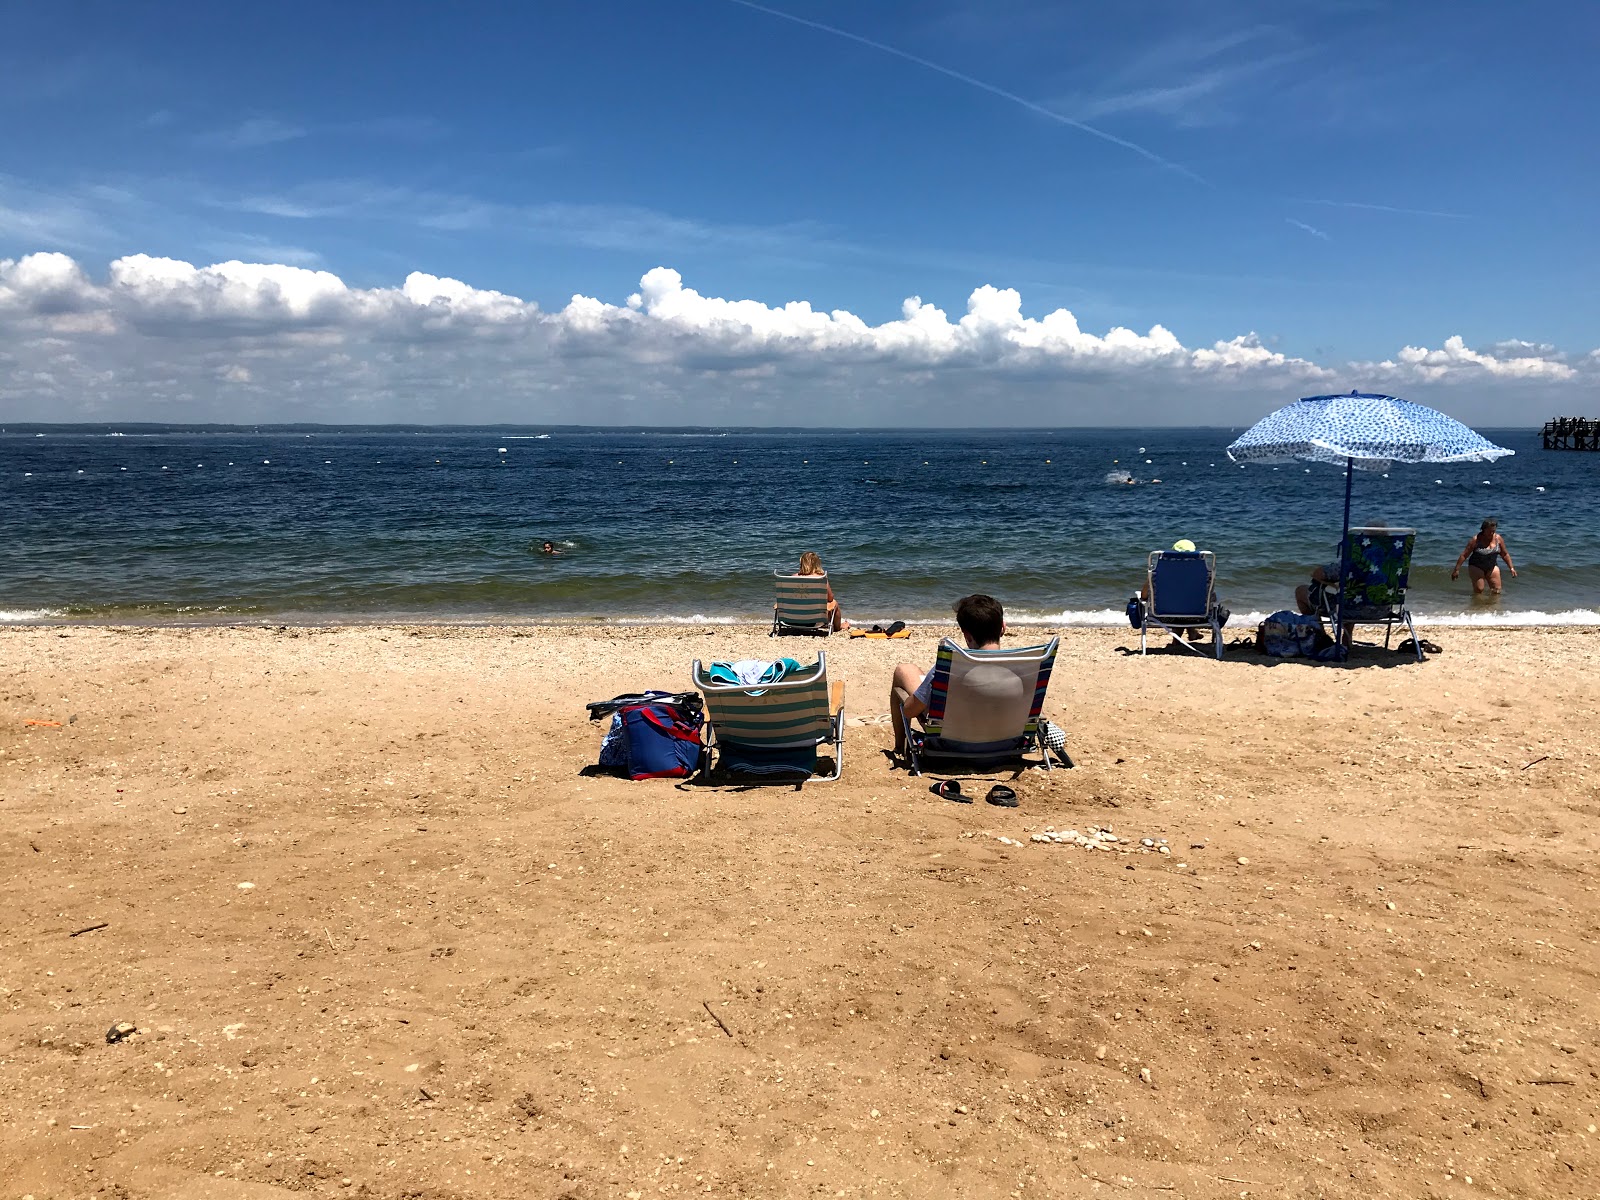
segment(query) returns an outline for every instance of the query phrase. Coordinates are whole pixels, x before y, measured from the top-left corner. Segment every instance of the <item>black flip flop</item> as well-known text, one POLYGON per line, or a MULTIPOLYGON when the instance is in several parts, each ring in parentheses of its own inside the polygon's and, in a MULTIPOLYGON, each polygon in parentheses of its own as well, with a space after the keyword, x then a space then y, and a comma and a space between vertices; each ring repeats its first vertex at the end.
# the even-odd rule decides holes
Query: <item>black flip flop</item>
POLYGON ((880 624, 873 624, 866 632, 874 634, 882 633, 886 632, 880 624))
POLYGON ((963 795, 959 781, 955 780, 944 780, 932 785, 929 790, 936 795, 956 803, 972 804, 971 798, 963 795))
POLYGON ((906 628, 905 622, 897 620, 890 624, 884 632, 891 636, 900 632, 906 628))
POLYGON ((1003 784, 998 784, 991 788, 985 798, 987 803, 994 806, 1012 808, 1018 807, 1019 801, 1017 796, 1013 789, 1003 784))
POLYGON ((1437 644, 1425 639, 1421 639, 1418 644, 1425 653, 1436 655, 1442 653, 1442 648, 1437 644))

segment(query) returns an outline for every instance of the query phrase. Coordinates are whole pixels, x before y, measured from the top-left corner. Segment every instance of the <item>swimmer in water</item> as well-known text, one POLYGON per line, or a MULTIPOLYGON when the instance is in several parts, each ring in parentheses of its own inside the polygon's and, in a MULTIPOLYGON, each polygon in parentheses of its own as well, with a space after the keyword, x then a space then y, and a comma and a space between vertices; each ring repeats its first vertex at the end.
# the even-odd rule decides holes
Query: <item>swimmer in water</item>
POLYGON ((561 556, 561 551, 550 541, 543 541, 541 548, 541 553, 548 556, 561 556))

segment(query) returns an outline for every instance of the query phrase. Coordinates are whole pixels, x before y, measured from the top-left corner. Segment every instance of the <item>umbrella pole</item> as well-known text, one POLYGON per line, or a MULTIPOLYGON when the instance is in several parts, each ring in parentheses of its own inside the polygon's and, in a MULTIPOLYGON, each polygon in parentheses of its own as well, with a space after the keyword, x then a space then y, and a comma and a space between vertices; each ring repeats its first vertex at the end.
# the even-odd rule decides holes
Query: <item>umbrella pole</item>
POLYGON ((1348 535, 1350 524, 1351 497, 1353 481, 1353 458, 1346 457, 1346 482, 1344 502, 1343 521, 1341 527, 1340 550, 1339 597, 1336 607, 1335 638, 1338 645, 1343 647, 1343 610, 1345 597, 1344 586, 1348 571, 1349 556, 1348 535))

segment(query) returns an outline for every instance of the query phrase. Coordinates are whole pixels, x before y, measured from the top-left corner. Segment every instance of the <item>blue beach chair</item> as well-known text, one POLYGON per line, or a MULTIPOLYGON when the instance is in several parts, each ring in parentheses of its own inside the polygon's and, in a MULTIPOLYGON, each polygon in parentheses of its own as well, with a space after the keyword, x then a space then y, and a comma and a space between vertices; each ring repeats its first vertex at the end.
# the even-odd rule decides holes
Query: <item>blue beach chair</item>
POLYGON ((844 717, 842 682, 829 684, 825 655, 820 653, 816 665, 788 671, 776 682, 747 685, 720 679, 697 659, 691 666, 692 683, 705 697, 706 748, 701 761, 700 778, 707 778, 715 768, 733 775, 775 780, 838 779, 842 770, 844 717), (818 746, 832 749, 832 774, 816 775, 818 746))
POLYGON ((773 624, 770 635, 791 634, 829 636, 832 625, 832 614, 828 611, 829 585, 827 575, 787 575, 775 571, 776 589, 773 624))
POLYGON ((1040 715, 1059 644, 1054 637, 1047 644, 1019 649, 970 650, 944 638, 937 651, 931 701, 918 729, 911 719, 905 721, 910 774, 921 775, 924 765, 943 770, 939 763, 953 764, 959 769, 978 770, 1014 764, 1019 767, 1037 765, 1025 756, 1037 751, 1048 771, 1052 766, 1040 715))
POLYGON ((1331 621, 1342 620, 1343 626, 1384 625, 1386 650, 1395 624, 1405 623, 1419 663, 1424 657, 1406 601, 1416 531, 1404 528, 1359 527, 1350 529, 1346 535, 1348 550, 1339 586, 1322 590, 1319 615, 1331 621))
POLYGON ((1165 629, 1183 646, 1197 653, 1203 652, 1183 637, 1183 631, 1206 628, 1212 631, 1214 656, 1219 660, 1223 657, 1221 610, 1215 596, 1215 558, 1210 551, 1169 551, 1152 552, 1148 557, 1146 594, 1140 631, 1141 654, 1147 653, 1147 633, 1153 626, 1165 629))

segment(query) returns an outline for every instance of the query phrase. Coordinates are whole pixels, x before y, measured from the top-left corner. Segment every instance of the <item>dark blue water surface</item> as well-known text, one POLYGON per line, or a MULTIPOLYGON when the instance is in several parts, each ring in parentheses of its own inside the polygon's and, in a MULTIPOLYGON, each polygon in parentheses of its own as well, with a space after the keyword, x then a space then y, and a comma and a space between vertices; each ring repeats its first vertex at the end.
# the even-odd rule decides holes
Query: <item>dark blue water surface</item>
MULTIPOLYGON (((771 609, 771 574, 809 548, 821 553, 848 614, 864 618, 944 618, 954 597, 978 589, 1000 596, 1016 620, 1110 622, 1141 580, 1146 553, 1184 536, 1217 553, 1222 596, 1241 614, 1285 607, 1312 564, 1333 557, 1344 495, 1341 468, 1298 464, 1239 467, 1225 456, 1235 430, 971 432, 654 431, 435 428, 197 429, 127 426, 23 427, 0 431, 0 607, 8 620, 517 620, 563 618, 759 618, 771 609), (564 545, 557 559, 536 552, 545 538, 564 545), (1119 471, 1145 482, 1115 483, 1119 471)), ((1518 453, 1493 465, 1409 466, 1355 475, 1354 521, 1416 527, 1412 606, 1421 615, 1483 621, 1595 621, 1600 583, 1600 454, 1543 451, 1529 431, 1483 431, 1518 453), (1451 584, 1448 568, 1485 515, 1496 515, 1520 573, 1497 604, 1471 601, 1465 577, 1451 584)))

